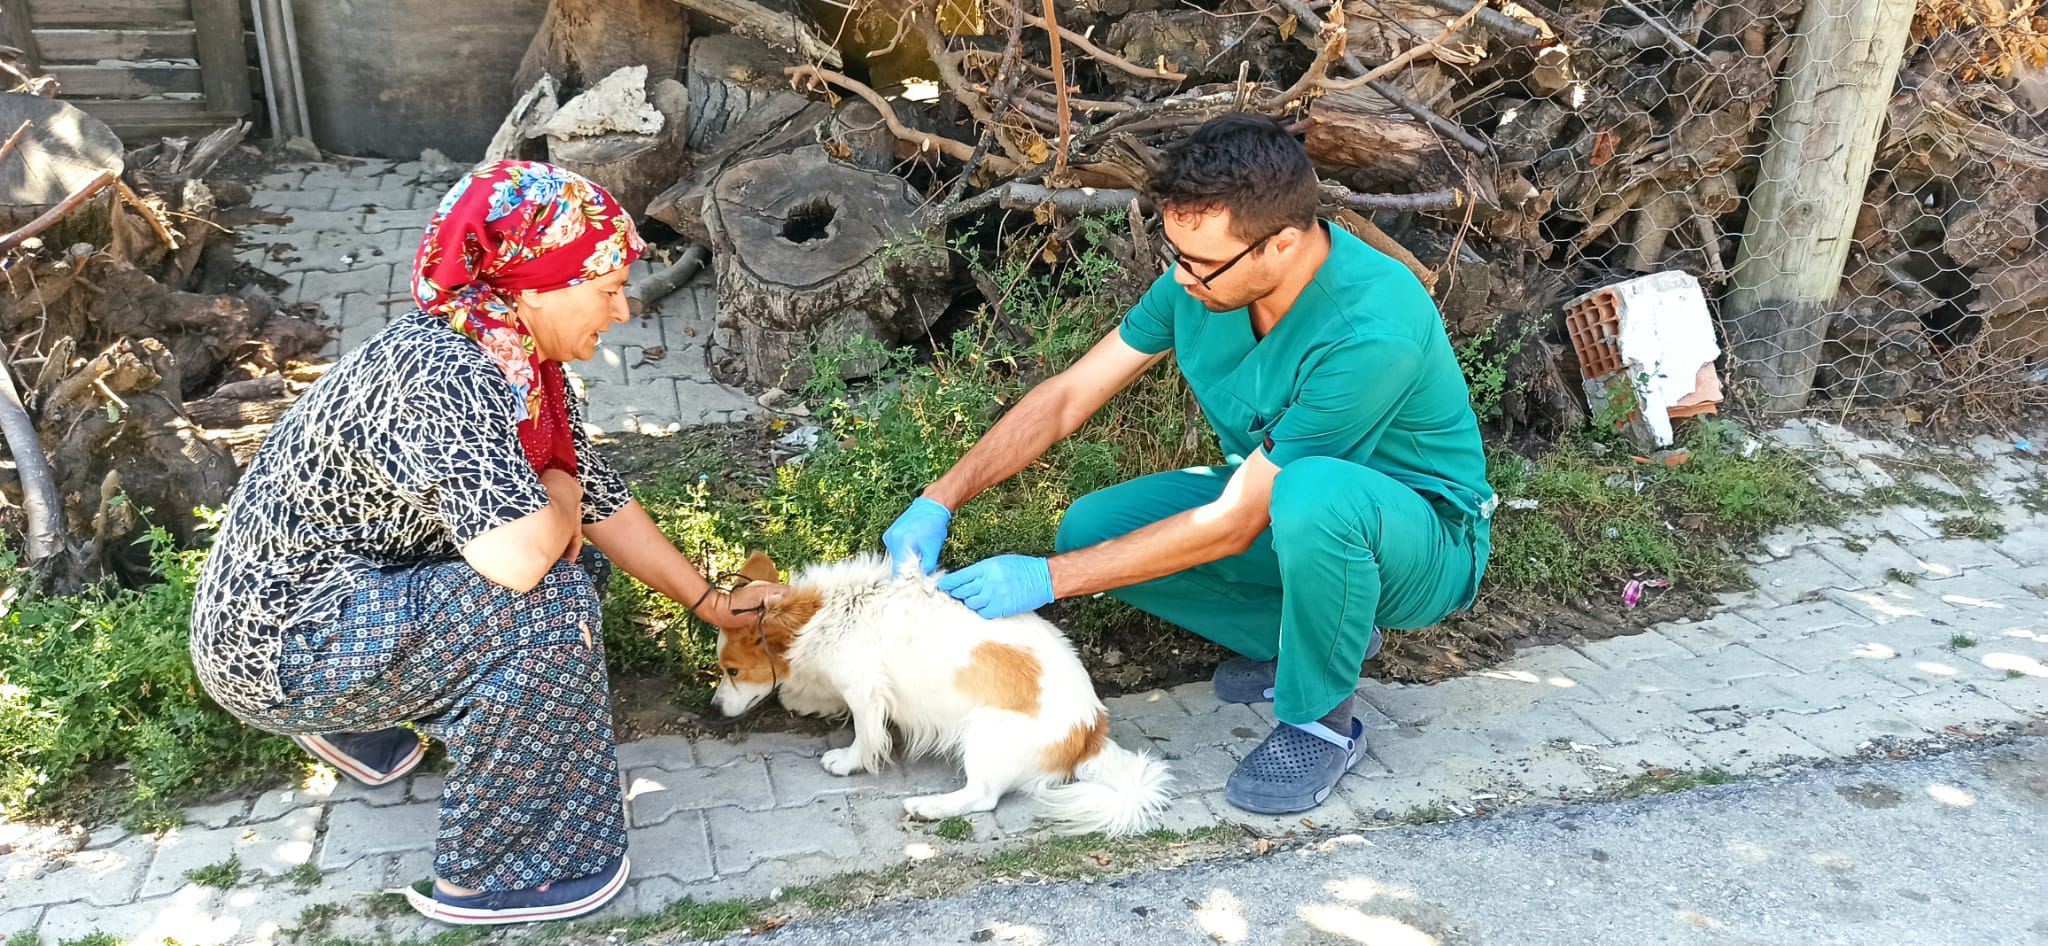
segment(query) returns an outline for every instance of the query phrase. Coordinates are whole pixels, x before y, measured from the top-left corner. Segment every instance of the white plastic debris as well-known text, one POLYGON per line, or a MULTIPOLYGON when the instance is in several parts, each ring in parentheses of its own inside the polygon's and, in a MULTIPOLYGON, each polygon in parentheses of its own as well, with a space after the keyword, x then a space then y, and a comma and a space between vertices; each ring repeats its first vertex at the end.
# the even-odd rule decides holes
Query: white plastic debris
MULTIPOLYGON (((1659 447, 1673 443, 1672 416, 1689 416, 1721 400, 1721 389, 1713 364, 1720 354, 1705 297, 1696 279, 1680 270, 1645 275, 1588 292, 1566 304, 1567 313, 1589 326, 1587 333, 1603 344, 1610 339, 1618 351, 1621 371, 1634 386, 1644 422, 1659 447)), ((1604 375, 1585 378, 1589 400, 1597 412, 1610 384, 1620 380, 1604 375)), ((1581 360, 1586 362, 1589 352, 1581 351, 1581 360)))

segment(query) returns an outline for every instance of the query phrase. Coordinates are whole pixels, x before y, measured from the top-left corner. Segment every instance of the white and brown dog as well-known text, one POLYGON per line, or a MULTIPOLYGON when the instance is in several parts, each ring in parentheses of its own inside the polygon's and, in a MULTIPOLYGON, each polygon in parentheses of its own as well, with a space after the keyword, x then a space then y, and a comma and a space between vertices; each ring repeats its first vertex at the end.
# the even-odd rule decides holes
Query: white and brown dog
MULTIPOLYGON (((935 587, 933 576, 897 577, 884 556, 864 555, 803 569, 790 580, 791 591, 768 600, 757 632, 721 633, 717 641, 722 677, 714 701, 723 715, 738 716, 775 692, 793 713, 852 717, 854 742, 823 754, 822 767, 836 776, 878 770, 891 758, 891 723, 903 732, 911 756, 942 753, 962 763, 967 782, 958 792, 905 799, 910 815, 931 820, 993 809, 1004 794, 1016 788, 1041 799, 1061 832, 1125 835, 1156 827, 1172 779, 1163 761, 1125 749, 1108 740, 1106 712, 1070 642, 1048 621, 1031 612, 989 622, 935 587)), ((773 562, 756 552, 740 572, 750 580, 778 580, 773 562)))

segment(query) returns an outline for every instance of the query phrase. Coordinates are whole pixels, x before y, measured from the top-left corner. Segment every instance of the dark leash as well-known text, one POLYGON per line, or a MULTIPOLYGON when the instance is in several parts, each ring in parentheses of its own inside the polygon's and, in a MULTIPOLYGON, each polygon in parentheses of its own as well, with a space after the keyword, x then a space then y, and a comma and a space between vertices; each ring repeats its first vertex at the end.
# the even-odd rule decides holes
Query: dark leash
MULTIPOLYGON (((742 725, 753 721, 765 711, 769 698, 765 696, 740 714, 731 717, 703 716, 698 717, 698 724, 721 735, 737 731, 742 725)), ((729 595, 756 580, 737 573, 729 572, 719 575, 716 582, 708 582, 707 591, 690 610, 694 617, 697 607, 715 591, 723 591, 729 595), (718 583, 738 579, 737 583, 724 589, 718 583)), ((755 627, 758 646, 767 654, 765 623, 767 614, 765 600, 762 604, 743 609, 729 609, 734 614, 756 614, 755 627)), ((772 653, 768 659, 771 675, 771 696, 781 682, 772 653)), ((713 644, 715 648, 716 637, 714 633, 713 644)))

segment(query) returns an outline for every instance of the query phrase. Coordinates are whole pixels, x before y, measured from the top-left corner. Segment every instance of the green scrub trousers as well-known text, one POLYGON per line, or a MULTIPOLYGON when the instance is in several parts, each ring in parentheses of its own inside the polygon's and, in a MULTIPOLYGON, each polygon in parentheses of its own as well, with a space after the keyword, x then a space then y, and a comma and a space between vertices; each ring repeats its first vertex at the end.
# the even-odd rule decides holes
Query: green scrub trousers
MULTIPOLYGON (((1461 516, 1445 515, 1418 493, 1370 468, 1333 458, 1305 457, 1280 470, 1271 497, 1272 523, 1248 551, 1147 582, 1110 591, 1111 596, 1254 660, 1278 659, 1274 716, 1284 722, 1304 724, 1323 716, 1354 691, 1374 627, 1397 629, 1429 626, 1468 603, 1490 542, 1486 522, 1469 527, 1461 516)), ((1234 469, 1209 467, 1152 474, 1089 494, 1074 502, 1059 526, 1055 546, 1060 553, 1108 540, 1217 499, 1234 469)))

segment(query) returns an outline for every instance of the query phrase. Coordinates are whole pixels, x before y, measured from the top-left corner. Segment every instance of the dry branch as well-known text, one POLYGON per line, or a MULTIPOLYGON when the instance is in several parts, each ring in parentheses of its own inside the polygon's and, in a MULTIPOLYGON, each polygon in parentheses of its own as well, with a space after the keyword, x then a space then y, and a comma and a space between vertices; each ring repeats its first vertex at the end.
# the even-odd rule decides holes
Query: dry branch
POLYGON ((1140 78, 1170 81, 1185 81, 1188 77, 1185 73, 1136 65, 1121 57, 1102 49, 1080 34, 1059 26, 1049 19, 1053 7, 1047 4, 1048 17, 1040 17, 1027 13, 1023 14, 1026 22, 1051 34, 1054 49, 1059 49, 1058 45, 1062 39, 1075 45, 1097 61, 1140 78))
POLYGON ((52 208, 28 223, 0 238, 0 253, 11 251, 22 243, 46 230, 76 210, 89 199, 118 179, 118 175, 113 170, 103 170, 52 208))

